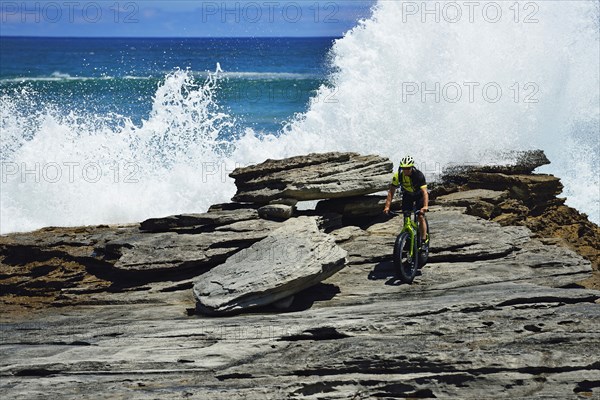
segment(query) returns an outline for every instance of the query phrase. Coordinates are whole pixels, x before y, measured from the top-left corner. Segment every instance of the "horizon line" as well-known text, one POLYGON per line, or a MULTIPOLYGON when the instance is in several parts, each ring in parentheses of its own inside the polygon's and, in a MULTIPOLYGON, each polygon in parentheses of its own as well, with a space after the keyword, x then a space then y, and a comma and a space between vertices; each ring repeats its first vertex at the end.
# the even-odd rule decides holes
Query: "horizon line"
POLYGON ((26 35, 0 35, 0 39, 5 38, 27 38, 50 39, 127 39, 291 39, 314 38, 342 38, 343 36, 295 36, 48 36, 26 35))

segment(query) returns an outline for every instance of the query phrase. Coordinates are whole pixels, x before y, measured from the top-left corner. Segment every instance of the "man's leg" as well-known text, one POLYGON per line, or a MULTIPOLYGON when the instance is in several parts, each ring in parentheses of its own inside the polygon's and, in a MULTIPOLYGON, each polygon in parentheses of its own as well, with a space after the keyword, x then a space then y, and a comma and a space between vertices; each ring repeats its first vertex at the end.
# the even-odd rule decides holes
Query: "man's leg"
MULTIPOLYGON (((426 240, 427 228, 427 223, 423 215, 424 214, 419 214, 418 221, 419 219, 419 231, 422 242, 426 240)), ((421 195, 416 203, 417 203, 417 208, 420 209, 424 206, 424 200, 423 195, 421 195)))
POLYGON ((426 239, 427 227, 427 223, 425 219, 422 214, 419 215, 420 231, 420 235, 423 241, 424 240, 426 239))

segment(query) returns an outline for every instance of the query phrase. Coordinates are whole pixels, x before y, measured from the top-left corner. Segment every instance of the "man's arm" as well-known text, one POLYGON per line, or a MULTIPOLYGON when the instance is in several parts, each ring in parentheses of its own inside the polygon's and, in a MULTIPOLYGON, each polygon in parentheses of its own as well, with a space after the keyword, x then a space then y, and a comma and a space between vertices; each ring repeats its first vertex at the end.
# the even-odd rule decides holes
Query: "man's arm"
POLYGON ((389 188, 384 209, 384 213, 388 214, 390 209, 391 203, 396 190, 396 187, 392 185, 390 185, 390 188, 389 188))
POLYGON ((423 208, 421 208, 421 212, 423 213, 428 211, 428 207, 429 197, 428 192, 426 187, 427 186, 421 188, 421 189, 423 193, 423 208))

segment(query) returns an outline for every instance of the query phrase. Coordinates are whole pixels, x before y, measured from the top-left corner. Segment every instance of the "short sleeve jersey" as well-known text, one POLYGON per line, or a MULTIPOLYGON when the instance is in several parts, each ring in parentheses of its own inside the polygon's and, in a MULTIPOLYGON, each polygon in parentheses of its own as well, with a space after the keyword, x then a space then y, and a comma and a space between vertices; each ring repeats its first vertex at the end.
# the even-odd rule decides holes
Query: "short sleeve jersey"
POLYGON ((411 176, 404 175, 400 170, 394 174, 391 184, 396 187, 401 186, 403 191, 411 193, 418 193, 422 189, 427 187, 425 176, 422 172, 415 168, 414 167, 411 176))

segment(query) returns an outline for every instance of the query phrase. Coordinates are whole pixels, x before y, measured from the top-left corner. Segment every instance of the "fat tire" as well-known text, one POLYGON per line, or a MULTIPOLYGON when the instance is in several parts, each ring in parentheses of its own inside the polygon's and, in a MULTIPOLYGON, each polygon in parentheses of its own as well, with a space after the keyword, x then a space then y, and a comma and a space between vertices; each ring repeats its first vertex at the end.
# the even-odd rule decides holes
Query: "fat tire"
MULTIPOLYGON (((412 284, 418 268, 418 257, 414 257, 411 259, 409 255, 410 245, 410 237, 408 233, 402 232, 396 239, 394 246, 393 260, 397 277, 403 282, 408 284, 412 284), (417 265, 414 265, 416 261, 417 265)), ((418 253, 412 252, 416 255, 418 253)), ((418 249, 414 249, 415 252, 418 249)))

